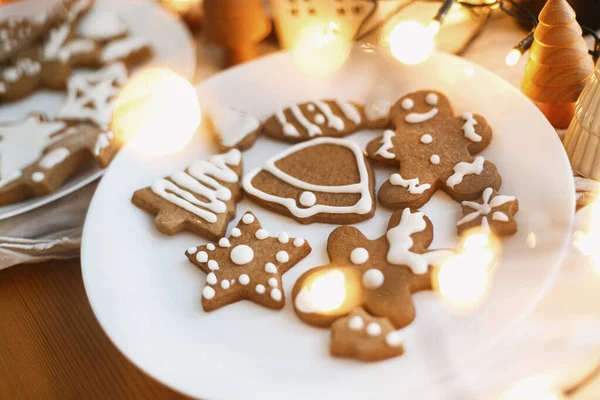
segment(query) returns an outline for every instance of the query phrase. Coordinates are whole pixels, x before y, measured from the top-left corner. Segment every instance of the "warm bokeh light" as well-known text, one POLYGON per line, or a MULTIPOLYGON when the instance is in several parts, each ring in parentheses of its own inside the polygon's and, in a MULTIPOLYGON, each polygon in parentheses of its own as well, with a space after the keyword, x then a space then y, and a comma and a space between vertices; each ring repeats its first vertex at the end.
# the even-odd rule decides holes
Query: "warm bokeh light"
POLYGON ((197 6, 202 3, 202 0, 161 0, 164 5, 169 8, 177 12, 182 13, 187 11, 191 9, 192 7, 197 6))
POLYGON ((417 22, 411 21, 402 21, 397 24, 392 31, 388 39, 391 51, 394 57, 405 64, 417 64, 426 60, 432 52, 434 47, 434 38, 427 28, 417 22))
MULTIPOLYGON (((436 36, 439 32, 441 27, 441 23, 440 22, 436 20, 432 20, 427 27, 427 30, 432 37, 436 36)), ((456 2, 455 5, 457 5, 456 2)))
POLYGON ((307 289, 307 299, 312 305, 314 309, 323 312, 333 311, 342 305, 346 297, 345 275, 340 270, 333 270, 315 279, 307 289))
POLYGON ((192 85, 186 80, 171 70, 164 68, 152 68, 141 72, 133 77, 120 94, 118 99, 112 127, 116 135, 125 143, 130 142, 130 147, 143 154, 151 156, 157 156, 172 153, 183 149, 191 139, 200 123, 201 115, 197 94, 192 85))
POLYGON ((595 269, 600 275, 600 198, 599 194, 595 194, 595 200, 587 207, 591 207, 589 219, 586 222, 586 227, 584 231, 579 230, 574 233, 574 243, 581 253, 591 258, 595 269))
POLYGON ((462 243, 460 250, 454 255, 448 258, 433 275, 434 287, 453 308, 459 311, 469 311, 477 307, 485 297, 488 290, 492 267, 499 251, 499 242, 493 235, 477 230, 472 230, 467 234, 462 243))
POLYGON ((505 62, 507 66, 513 66, 517 64, 521 58, 523 54, 522 53, 519 49, 513 48, 508 54, 505 59, 505 62))
POLYGON ((340 31, 339 26, 336 22, 331 21, 325 24, 316 24, 305 27, 300 34, 297 42, 294 47, 293 56, 296 63, 304 72, 310 75, 319 77, 328 75, 338 70, 346 62, 351 50, 351 43, 342 36, 340 31))

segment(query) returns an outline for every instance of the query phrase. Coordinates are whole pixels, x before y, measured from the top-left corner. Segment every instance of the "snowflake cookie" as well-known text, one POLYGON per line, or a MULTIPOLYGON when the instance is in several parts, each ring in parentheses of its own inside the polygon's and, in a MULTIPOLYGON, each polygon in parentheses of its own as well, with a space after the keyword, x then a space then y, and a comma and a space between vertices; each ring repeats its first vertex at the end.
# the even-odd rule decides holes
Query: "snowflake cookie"
POLYGON ((202 303, 204 311, 210 311, 246 299, 267 307, 275 309, 283 308, 285 301, 281 276, 311 252, 311 247, 304 239, 291 237, 285 232, 281 232, 276 236, 271 236, 267 230, 263 229, 253 213, 247 212, 231 231, 229 238, 220 238, 217 244, 210 243, 202 246, 189 248, 186 252, 188 259, 202 270, 207 273, 206 284, 202 292, 202 303))
POLYGON ((396 208, 412 207, 419 208, 429 201, 437 189, 441 189, 457 201, 477 199, 486 187, 499 188, 501 184, 501 178, 494 164, 485 160, 482 156, 472 157, 488 146, 492 137, 492 131, 485 119, 478 115, 467 112, 458 117, 454 117, 449 101, 443 94, 433 91, 418 91, 404 96, 393 106, 390 113, 393 130, 388 130, 368 144, 367 151, 369 158, 387 164, 400 166, 399 172, 391 175, 378 192, 378 199, 386 206, 396 208))
POLYGON ((31 114, 23 120, 11 123, 0 123, 0 205, 11 203, 31 197, 45 195, 54 191, 92 159, 96 160, 101 167, 106 167, 120 147, 120 143, 111 132, 86 124, 70 125, 62 121, 53 121, 40 114, 31 114))
POLYGON ((404 339, 402 330, 395 330, 394 327, 387 318, 377 318, 367 313, 362 307, 358 307, 353 310, 345 317, 339 319, 332 324, 331 328, 330 351, 332 355, 337 357, 354 358, 364 361, 377 361, 392 358, 403 354, 404 351, 403 344, 404 339))
POLYGON ((319 326, 328 326, 337 319, 346 315, 359 305, 374 316, 388 318, 397 329, 410 323, 416 315, 411 294, 419 291, 431 289, 431 266, 436 266, 453 253, 448 250, 428 250, 433 238, 433 227, 429 219, 422 213, 407 208, 395 212, 391 217, 386 234, 376 240, 369 240, 355 227, 343 226, 334 230, 328 238, 327 249, 331 264, 312 269, 303 274, 296 283, 293 291, 294 307, 298 316, 307 323, 319 326))
POLYGON ((472 228, 479 227, 486 232, 492 232, 499 236, 507 236, 516 233, 517 229, 517 224, 514 217, 518 210, 519 206, 518 200, 513 196, 500 195, 497 191, 492 188, 486 188, 483 192, 482 197, 476 201, 462 201, 462 208, 464 216, 456 225, 459 235, 472 228))
POLYGON ((156 214, 155 222, 158 229, 165 234, 173 235, 184 230, 188 230, 216 241, 225 234, 228 223, 235 217, 236 205, 242 198, 240 178, 243 169, 241 153, 235 148, 224 154, 213 155, 207 160, 200 160, 192 164, 184 171, 178 171, 167 177, 158 179, 149 187, 137 191, 133 194, 132 202, 139 207, 149 212, 156 214))

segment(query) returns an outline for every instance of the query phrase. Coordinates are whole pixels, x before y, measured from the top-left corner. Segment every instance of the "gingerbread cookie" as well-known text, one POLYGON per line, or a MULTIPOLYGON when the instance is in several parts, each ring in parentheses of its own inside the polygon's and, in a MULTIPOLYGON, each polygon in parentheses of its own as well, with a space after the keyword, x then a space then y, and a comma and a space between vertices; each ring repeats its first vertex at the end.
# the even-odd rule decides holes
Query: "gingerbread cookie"
POLYGON ((403 335, 401 330, 394 330, 394 327, 387 318, 377 318, 370 315, 361 307, 358 307, 353 310, 345 317, 339 319, 332 324, 331 329, 330 352, 333 356, 358 359, 362 361, 378 361, 395 357, 403 354, 404 350, 403 345, 403 335))
POLYGON ((217 142, 219 148, 223 151, 233 148, 241 150, 245 150, 251 147, 257 139, 260 126, 260 121, 256 118, 250 115, 227 106, 209 106, 207 109, 209 128, 217 142))
POLYGON ((101 167, 106 167, 117 151, 120 144, 110 131, 104 131, 90 125, 79 125, 71 126, 61 121, 51 121, 41 114, 32 114, 22 121, 8 124, 0 124, 0 206, 32 197, 44 195, 54 191, 78 171, 80 167, 95 159, 101 167))
POLYGON ((391 108, 391 123, 396 129, 385 131, 380 138, 372 140, 367 147, 368 156, 374 160, 391 165, 400 165, 399 172, 391 175, 378 192, 378 199, 386 206, 396 208, 410 207, 418 208, 424 205, 432 197, 436 190, 441 189, 457 201, 472 200, 480 196, 485 188, 490 187, 497 189, 501 184, 501 178, 494 164, 479 156, 472 158, 488 146, 492 137, 492 130, 482 116, 466 112, 459 117, 454 117, 449 101, 443 94, 433 91, 418 91, 404 96, 391 108))
POLYGON ((97 6, 89 12, 86 16, 81 19, 76 28, 77 36, 83 38, 103 43, 114 40, 123 38, 128 35, 129 30, 127 26, 119 16, 114 12, 103 7, 97 6))
POLYGON ((375 212, 374 189, 374 180, 372 170, 361 149, 353 142, 332 138, 318 138, 294 146, 264 163, 264 165, 245 175, 243 184, 244 190, 251 200, 260 205, 283 215, 287 215, 304 224, 319 222, 338 224, 346 223, 350 224, 370 219, 375 212))
POLYGON ((460 234, 472 228, 479 227, 485 232, 492 232, 499 236, 505 236, 514 234, 517 230, 517 224, 514 217, 518 210, 519 205, 517 199, 513 196, 500 195, 497 191, 492 188, 486 188, 483 192, 482 197, 476 201, 462 201, 462 208, 464 216, 457 224, 458 233, 460 234))
POLYGON ((311 246, 302 238, 292 238, 285 232, 279 233, 277 237, 269 236, 269 232, 262 227, 254 214, 248 211, 231 231, 229 238, 220 238, 217 245, 211 243, 202 246, 189 248, 186 253, 189 260, 208 274, 202 294, 202 303, 204 311, 210 311, 246 299, 267 307, 275 309, 283 308, 285 301, 281 276, 311 252, 311 246))
POLYGON ((92 72, 84 72, 74 75, 69 79, 67 89, 67 99, 57 114, 57 118, 68 121, 81 122, 92 122, 102 128, 107 128, 110 124, 114 112, 116 101, 116 97, 121 87, 124 86, 128 79, 128 73, 124 64, 120 63, 113 63, 102 69, 92 72))
POLYGON ((112 41, 105 45, 100 52, 99 59, 99 64, 104 65, 116 62, 123 62, 128 68, 132 68, 135 66, 145 62, 152 58, 153 54, 152 48, 148 40, 142 37, 136 36, 129 36, 124 38, 112 41))
POLYGON ((235 216, 237 203, 242 197, 240 178, 243 169, 241 153, 236 149, 232 149, 228 153, 211 156, 208 160, 201 160, 192 164, 184 171, 176 172, 168 177, 156 180, 151 186, 137 191, 133 194, 132 202, 139 207, 149 212, 156 214, 155 222, 158 229, 165 234, 173 235, 186 229, 216 241, 225 234, 228 222, 235 216))
POLYGON ((389 127, 390 123, 390 111, 392 104, 389 100, 378 100, 376 101, 367 103, 364 107, 364 117, 362 124, 362 128, 369 129, 384 129, 389 127))
POLYGON ((55 9, 47 13, 41 13, 32 18, 18 17, 11 17, 0 20, 0 63, 6 62, 17 57, 21 51, 28 48, 46 34, 51 27, 61 20, 55 9))
POLYGON ((436 266, 452 254, 449 250, 428 250, 433 239, 433 227, 429 219, 422 213, 407 208, 395 212, 391 217, 386 234, 376 240, 368 240, 356 227, 344 226, 335 229, 330 235, 326 246, 331 264, 309 270, 298 279, 293 290, 294 307, 297 315, 304 321, 310 324, 320 326, 328 326, 337 319, 346 315, 356 307, 363 306, 371 315, 388 318, 397 329, 410 323, 416 315, 411 294, 419 291, 431 289, 431 267, 436 266))
POLYGON ((324 100, 304 103, 279 110, 264 123, 263 128, 264 132, 273 138, 293 143, 309 140, 317 136, 341 137, 349 135, 359 129, 363 120, 363 111, 361 105, 341 100, 324 100))
POLYGON ((39 48, 33 48, 22 52, 13 62, 0 66, 0 103, 4 102, 15 101, 28 95, 39 87, 42 81, 42 64, 40 61, 39 48))

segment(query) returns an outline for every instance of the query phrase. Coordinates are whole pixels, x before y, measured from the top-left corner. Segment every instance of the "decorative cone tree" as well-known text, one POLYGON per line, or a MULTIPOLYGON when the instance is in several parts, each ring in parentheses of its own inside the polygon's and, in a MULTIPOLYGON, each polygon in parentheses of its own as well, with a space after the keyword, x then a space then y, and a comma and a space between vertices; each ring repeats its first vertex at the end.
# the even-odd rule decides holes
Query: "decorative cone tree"
POLYGON ((567 128, 574 114, 575 103, 586 84, 594 69, 594 63, 589 55, 587 46, 582 36, 582 29, 576 20, 576 14, 566 0, 548 0, 539 15, 539 23, 535 29, 534 38, 522 83, 522 91, 535 102, 555 128, 567 128))
POLYGON ((208 41, 225 48, 227 65, 234 65, 255 58, 257 54, 257 43, 264 39, 269 33, 271 29, 271 23, 265 13, 260 0, 204 0, 204 32, 208 41))

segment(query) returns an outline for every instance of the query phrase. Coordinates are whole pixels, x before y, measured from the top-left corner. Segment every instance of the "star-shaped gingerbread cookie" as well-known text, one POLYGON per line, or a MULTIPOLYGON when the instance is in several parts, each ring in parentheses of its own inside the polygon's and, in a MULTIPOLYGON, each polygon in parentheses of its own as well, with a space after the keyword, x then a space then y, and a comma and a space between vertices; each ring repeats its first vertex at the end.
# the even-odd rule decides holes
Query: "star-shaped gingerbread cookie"
POLYGON ((216 245, 212 243, 202 246, 189 248, 186 253, 189 260, 208 274, 202 294, 202 303, 204 311, 210 311, 246 299, 267 307, 275 309, 283 308, 285 301, 282 284, 282 275, 311 252, 311 246, 303 238, 291 238, 286 232, 282 232, 276 237, 270 236, 268 231, 263 229, 253 213, 247 212, 238 223, 237 227, 231 230, 229 238, 222 237, 216 245))
POLYGON ((419 208, 429 201, 437 189, 442 189, 456 201, 475 200, 488 186, 497 189, 501 186, 501 178, 494 164, 480 156, 472 157, 488 146, 492 137, 492 130, 483 116, 466 112, 458 117, 454 117, 450 103, 443 94, 433 91, 418 91, 404 96, 393 106, 391 112, 391 123, 395 130, 386 130, 382 136, 371 141, 367 147, 368 156, 377 161, 387 164, 400 166, 399 172, 391 175, 378 192, 379 201, 386 206, 396 208, 412 207, 419 208))
POLYGON ((346 315, 356 307, 363 306, 371 315, 388 318, 397 329, 410 323, 416 315, 411 294, 419 291, 431 289, 431 266, 436 266, 453 253, 448 250, 428 250, 433 239, 433 225, 423 213, 406 208, 395 212, 391 217, 386 234, 376 240, 369 240, 355 227, 343 226, 334 230, 328 238, 327 249, 331 264, 309 270, 299 278, 294 287, 293 294, 295 311, 300 318, 311 325, 328 326, 337 319, 346 315))
POLYGON ((518 200, 513 196, 502 195, 492 188, 486 188, 483 192, 482 197, 476 201, 462 201, 462 208, 464 217, 457 222, 457 228, 459 235, 472 228, 479 227, 486 232, 492 232, 499 236, 506 236, 514 234, 517 230, 517 224, 514 217, 518 210, 519 206, 518 200))

